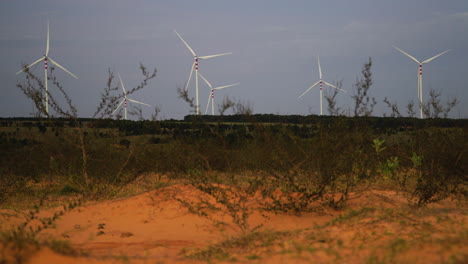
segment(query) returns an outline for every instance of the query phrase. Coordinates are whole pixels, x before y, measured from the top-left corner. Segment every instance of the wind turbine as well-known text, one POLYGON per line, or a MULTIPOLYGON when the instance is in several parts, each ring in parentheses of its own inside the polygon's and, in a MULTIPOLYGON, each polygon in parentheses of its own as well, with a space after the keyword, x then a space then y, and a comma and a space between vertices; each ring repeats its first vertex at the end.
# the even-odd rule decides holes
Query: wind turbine
POLYGON ((338 88, 335 86, 327 82, 322 80, 322 74, 319 57, 318 56, 318 61, 319 77, 319 81, 318 81, 308 88, 305 92, 301 94, 298 98, 300 98, 304 95, 310 90, 318 84, 319 84, 320 90, 320 115, 323 115, 323 105, 322 100, 323 102, 323 97, 322 95, 323 91, 322 87, 323 83, 329 86, 342 91, 345 92, 346 92, 345 90, 338 88))
POLYGON ((119 73, 118 72, 118 76, 122 87, 123 93, 124 98, 123 99, 112 113, 112 115, 119 109, 122 104, 124 104, 124 119, 127 120, 127 100, 131 102, 140 104, 145 105, 151 107, 150 105, 144 103, 128 98, 127 97, 127 93, 124 87, 124 85, 121 77, 119 73))
POLYGON ((187 82, 185 87, 185 91, 187 91, 193 72, 195 71, 195 76, 196 96, 196 114, 198 115, 200 114, 199 105, 198 78, 199 74, 198 73, 199 67, 198 60, 201 59, 207 59, 225 55, 233 54, 231 53, 225 53, 213 55, 203 56, 197 56, 193 49, 189 46, 185 40, 175 31, 177 35, 186 46, 191 53, 194 57, 194 62, 192 65, 188 81, 187 82))
POLYGON ((211 105, 212 115, 214 115, 214 90, 219 90, 230 87, 235 86, 241 84, 239 83, 238 83, 222 86, 217 87, 213 88, 210 82, 200 73, 199 74, 200 76, 206 83, 210 88, 211 90, 209 94, 208 100, 205 112, 205 116, 206 115, 209 107, 210 101, 211 99, 211 105))
POLYGON ((24 71, 41 61, 44 61, 44 71, 45 77, 44 81, 45 87, 45 107, 47 115, 49 113, 48 108, 48 61, 50 60, 51 63, 60 68, 75 78, 78 79, 75 75, 66 69, 51 58, 48 56, 49 52, 49 21, 47 24, 46 46, 46 48, 45 55, 31 64, 23 68, 23 69, 16 73, 17 74, 18 74, 24 71))
POLYGON ((450 49, 443 52, 437 55, 422 62, 419 61, 414 57, 402 50, 395 46, 392 46, 396 49, 413 60, 419 65, 418 72, 418 95, 419 103, 420 117, 422 120, 423 116, 423 105, 422 78, 422 65, 426 63, 428 63, 438 57, 450 51, 450 49))

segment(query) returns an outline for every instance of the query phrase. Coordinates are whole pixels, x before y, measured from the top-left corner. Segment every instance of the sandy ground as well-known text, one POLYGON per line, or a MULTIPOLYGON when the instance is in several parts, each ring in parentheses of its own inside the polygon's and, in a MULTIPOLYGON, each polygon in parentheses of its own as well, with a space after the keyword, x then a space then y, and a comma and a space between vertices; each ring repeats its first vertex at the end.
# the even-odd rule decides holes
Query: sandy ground
MULTIPOLYGON (((392 191, 372 190, 354 196, 343 210, 339 210, 318 206, 311 212, 298 215, 259 210, 255 195, 246 200, 234 202, 241 208, 234 209, 190 185, 177 184, 128 198, 97 202, 87 202, 71 210, 67 210, 53 223, 52 227, 41 231, 36 238, 41 241, 67 241, 74 251, 71 255, 62 255, 44 246, 33 252, 26 263, 207 263, 237 262, 244 263, 468 263, 468 229, 466 225, 468 209, 465 203, 447 200, 419 210, 409 208, 405 197, 392 191)), ((5 230, 23 222, 28 211, 10 210, 0 210, 1 229, 5 230)), ((62 206, 41 211, 38 216, 46 217, 63 210, 62 206)), ((12 256, 4 246, 0 253, 0 259, 8 259, 12 256)), ((34 219, 30 225, 40 225, 34 219)))

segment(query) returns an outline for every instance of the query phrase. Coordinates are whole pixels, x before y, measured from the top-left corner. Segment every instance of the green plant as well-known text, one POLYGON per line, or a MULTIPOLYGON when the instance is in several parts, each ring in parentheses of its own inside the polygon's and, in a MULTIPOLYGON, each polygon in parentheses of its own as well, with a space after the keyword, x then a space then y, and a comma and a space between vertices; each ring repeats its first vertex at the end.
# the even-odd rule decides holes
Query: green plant
POLYGON ((383 147, 383 145, 385 141, 385 140, 374 139, 373 141, 373 145, 371 146, 376 150, 374 151, 378 154, 385 150, 386 148, 387 147, 383 147))
POLYGON ((397 181, 397 182, 400 186, 404 186, 406 181, 406 178, 402 179, 396 179, 399 175, 398 170, 399 165, 399 161, 398 157, 391 157, 387 159, 385 163, 381 164, 381 170, 382 172, 385 176, 384 177, 393 179, 397 181))

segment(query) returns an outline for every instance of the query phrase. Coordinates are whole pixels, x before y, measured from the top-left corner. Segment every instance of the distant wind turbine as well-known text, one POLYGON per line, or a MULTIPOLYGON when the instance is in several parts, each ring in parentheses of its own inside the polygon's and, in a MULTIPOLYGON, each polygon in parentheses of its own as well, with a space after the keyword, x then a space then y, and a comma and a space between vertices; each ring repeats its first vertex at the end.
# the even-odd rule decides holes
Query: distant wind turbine
POLYGON ((318 61, 319 77, 319 81, 318 81, 308 88, 305 92, 301 94, 298 98, 300 98, 304 95, 314 87, 318 84, 319 84, 320 90, 320 115, 323 115, 323 105, 322 100, 323 102, 323 97, 322 93, 323 93, 322 85, 323 83, 329 86, 342 91, 345 92, 346 92, 345 90, 338 88, 335 86, 327 82, 322 80, 322 74, 319 57, 318 56, 318 61))
POLYGON ((225 55, 233 54, 231 53, 225 53, 213 55, 203 56, 197 56, 193 49, 189 46, 185 40, 175 31, 177 35, 182 41, 194 57, 194 62, 192 65, 188 81, 187 82, 185 87, 185 91, 187 91, 193 72, 195 71, 195 76, 196 96, 196 114, 199 115, 200 113, 199 105, 198 78, 199 74, 198 73, 199 68, 198 59, 207 59, 225 55))
POLYGON ((45 77, 44 81, 45 87, 45 107, 47 115, 49 113, 48 108, 48 61, 52 62, 52 63, 66 72, 75 78, 78 79, 75 75, 66 69, 51 58, 48 56, 49 50, 49 21, 47 24, 46 46, 46 48, 45 55, 31 64, 23 68, 23 69, 16 73, 17 74, 27 70, 29 68, 41 61, 44 61, 44 71, 45 77))
POLYGON ((438 57, 450 51, 450 49, 443 52, 437 55, 422 62, 419 61, 414 57, 402 50, 395 46, 392 46, 396 49, 413 60, 419 65, 418 72, 418 97, 419 103, 420 117, 422 120, 423 116, 423 98, 422 79, 422 65, 426 63, 428 63, 438 57))
POLYGON ((211 90, 209 94, 208 101, 206 107, 205 114, 206 116, 209 107, 210 101, 211 99, 211 105, 212 115, 214 115, 214 92, 215 90, 219 90, 230 87, 235 86, 240 84, 241 83, 237 83, 223 86, 215 87, 213 88, 210 82, 200 73, 199 74, 200 76, 210 88, 211 90))
POLYGON ((119 109, 122 104, 124 104, 124 119, 127 120, 127 100, 131 102, 140 104, 145 105, 151 107, 150 105, 134 100, 127 98, 127 93, 124 87, 124 86, 123 82, 119 73, 118 72, 118 76, 122 87, 123 93, 124 98, 123 99, 112 113, 112 115, 119 109))

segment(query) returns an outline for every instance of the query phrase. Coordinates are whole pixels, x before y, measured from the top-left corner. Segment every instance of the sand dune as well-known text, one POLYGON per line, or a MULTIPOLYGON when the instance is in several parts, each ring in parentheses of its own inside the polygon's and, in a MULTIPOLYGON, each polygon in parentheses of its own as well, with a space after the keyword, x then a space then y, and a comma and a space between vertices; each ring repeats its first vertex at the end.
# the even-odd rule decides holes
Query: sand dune
MULTIPOLYGON (((408 210, 405 197, 392 191, 375 190, 355 195, 348 203, 346 209, 340 211, 317 205, 316 210, 298 215, 272 212, 259 210, 260 205, 254 195, 244 204, 248 228, 242 227, 228 208, 210 195, 190 185, 177 184, 128 198, 96 202, 88 202, 69 211, 56 220, 54 228, 49 228, 39 233, 38 239, 45 241, 55 239, 69 241, 71 247, 79 253, 68 256, 59 254, 46 247, 42 247, 29 259, 30 263, 204 263, 210 259, 216 262, 231 261, 262 263, 309 263, 313 260, 319 263, 359 263, 374 258, 395 262, 406 259, 418 262, 444 259, 452 256, 466 260, 468 249, 466 238, 467 207, 450 201, 441 202, 405 218, 404 210, 408 210), (216 247, 230 254, 224 259, 206 252, 214 252, 216 247), (433 236, 419 243, 417 239, 419 233, 433 236), (443 241, 452 239, 452 245, 444 248, 443 241), (447 223, 456 231, 447 234, 447 223), (228 242, 240 237, 247 242, 228 242), (260 235, 256 238, 245 239, 255 232, 260 235), (391 249, 393 244, 398 249, 391 249)), ((1 210, 2 229, 21 222, 22 211, 1 210)), ((51 215, 61 208, 52 208, 40 212, 42 216, 51 215)))

